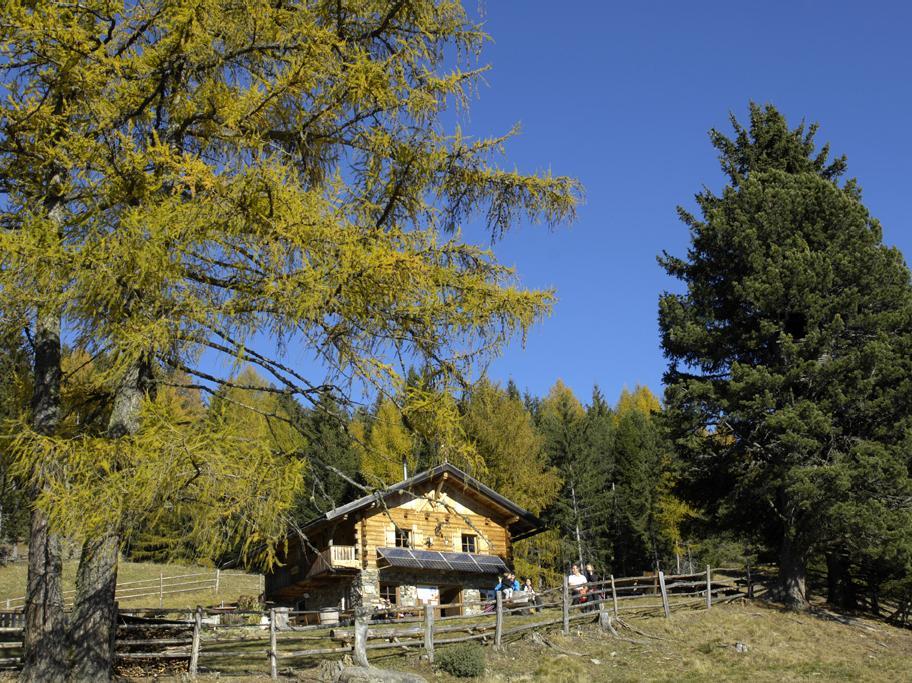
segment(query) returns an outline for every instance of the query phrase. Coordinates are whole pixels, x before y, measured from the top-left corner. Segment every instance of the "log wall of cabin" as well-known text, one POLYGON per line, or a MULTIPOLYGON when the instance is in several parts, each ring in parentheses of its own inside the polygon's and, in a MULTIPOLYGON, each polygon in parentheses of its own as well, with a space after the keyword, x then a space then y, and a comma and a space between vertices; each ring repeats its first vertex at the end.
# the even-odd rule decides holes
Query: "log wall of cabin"
POLYGON ((509 537, 506 529, 495 520, 482 514, 464 511, 458 513, 441 509, 411 509, 400 506, 378 511, 362 520, 361 526, 361 550, 365 567, 375 567, 377 560, 376 548, 381 547, 391 547, 395 545, 395 525, 410 532, 412 547, 417 550, 430 550, 446 552, 462 552, 461 538, 462 534, 476 535, 476 553, 501 556, 509 560, 511 553, 509 537), (426 541, 427 537, 433 541, 429 546, 426 541))

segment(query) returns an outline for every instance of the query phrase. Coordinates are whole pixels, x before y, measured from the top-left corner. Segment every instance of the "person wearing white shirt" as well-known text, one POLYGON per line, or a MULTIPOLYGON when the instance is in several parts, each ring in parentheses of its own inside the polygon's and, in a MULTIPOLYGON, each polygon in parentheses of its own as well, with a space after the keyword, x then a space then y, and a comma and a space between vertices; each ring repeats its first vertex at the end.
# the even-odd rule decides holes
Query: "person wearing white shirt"
POLYGON ((585 575, 581 573, 579 565, 573 563, 568 579, 568 584, 573 593, 573 601, 575 605, 585 601, 587 579, 585 575))

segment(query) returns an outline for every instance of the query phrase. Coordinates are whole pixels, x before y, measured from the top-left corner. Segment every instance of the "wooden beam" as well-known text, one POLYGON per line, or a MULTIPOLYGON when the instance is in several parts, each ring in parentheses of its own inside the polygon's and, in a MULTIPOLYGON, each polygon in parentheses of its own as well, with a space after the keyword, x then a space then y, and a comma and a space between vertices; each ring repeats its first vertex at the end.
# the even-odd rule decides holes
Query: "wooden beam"
POLYGON ((448 472, 444 472, 435 490, 435 499, 439 500, 441 497, 442 489, 445 483, 448 478, 449 474, 448 472))

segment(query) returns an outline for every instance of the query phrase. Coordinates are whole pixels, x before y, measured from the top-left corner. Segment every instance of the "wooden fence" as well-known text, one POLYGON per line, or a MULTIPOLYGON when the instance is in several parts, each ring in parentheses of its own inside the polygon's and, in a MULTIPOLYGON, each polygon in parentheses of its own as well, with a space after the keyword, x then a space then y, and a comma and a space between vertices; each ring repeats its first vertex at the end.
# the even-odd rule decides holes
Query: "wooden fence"
MULTIPOLYGON (((397 606, 381 612, 339 612, 339 624, 314 623, 326 618, 326 611, 292 611, 276 608, 262 612, 197 607, 193 610, 121 609, 116 644, 118 666, 171 663, 173 669, 188 672, 192 678, 201 672, 244 673, 269 673, 275 679, 281 669, 315 666, 320 659, 350 654, 360 662, 411 652, 423 652, 433 663, 435 647, 473 640, 498 647, 513 638, 538 629, 559 628, 567 635, 575 622, 597 622, 611 629, 609 616, 664 614, 683 609, 708 609, 717 603, 753 595, 754 586, 749 570, 707 568, 705 573, 625 577, 587 584, 588 592, 583 596, 567 584, 538 593, 533 601, 521 592, 506 600, 498 592, 496 601, 420 606, 397 606), (463 614, 442 614, 457 609, 463 614)), ((0 627, 5 642, 0 643, 0 667, 17 667, 22 627, 0 627)))
MULTIPOLYGON (((214 595, 218 595, 223 579, 229 575, 233 581, 241 580, 250 582, 252 591, 258 594, 263 592, 263 576, 233 572, 229 573, 216 569, 210 572, 199 572, 168 576, 160 572, 159 577, 118 583, 116 587, 116 599, 120 604, 136 599, 158 596, 160 608, 166 596, 184 593, 211 590, 214 595)), ((21 609, 25 602, 25 596, 0 599, 0 604, 7 610, 21 609)), ((66 606, 71 606, 77 591, 73 589, 62 592, 66 606)))

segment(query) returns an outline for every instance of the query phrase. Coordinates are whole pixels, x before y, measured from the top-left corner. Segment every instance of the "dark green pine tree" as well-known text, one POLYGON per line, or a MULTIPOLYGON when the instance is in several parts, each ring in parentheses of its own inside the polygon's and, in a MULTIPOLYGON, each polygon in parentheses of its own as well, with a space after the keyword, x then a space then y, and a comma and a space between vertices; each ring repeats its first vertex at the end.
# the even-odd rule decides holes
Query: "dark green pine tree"
POLYGON ((586 411, 567 386, 559 380, 540 403, 538 427, 545 441, 545 449, 551 465, 558 469, 563 483, 561 492, 554 504, 546 511, 545 517, 551 526, 560 530, 562 535, 561 564, 591 562, 600 564, 605 556, 605 545, 599 550, 598 539, 603 530, 601 518, 607 505, 605 498, 609 491, 607 463, 600 448, 606 444, 595 441, 606 437, 601 430, 588 431, 587 427, 592 426, 586 411))
POLYGON ((579 510, 584 520, 584 535, 587 545, 587 560, 594 564, 598 573, 606 574, 613 570, 615 557, 613 540, 615 504, 612 484, 615 474, 614 440, 615 432, 612 411, 596 385, 593 389, 591 402, 587 407, 582 423, 580 466, 584 475, 579 479, 583 499, 579 510))
POLYGON ((796 608, 806 604, 805 567, 813 554, 842 550, 861 561, 875 561, 887 554, 908 565, 910 523, 909 437, 912 397, 912 291, 909 272, 899 251, 883 245, 880 224, 867 212, 855 181, 840 182, 847 165, 844 156, 828 162, 829 148, 814 149, 815 126, 790 130, 780 112, 752 104, 747 128, 733 121, 735 136, 710 133, 729 181, 719 196, 707 190, 696 196, 700 217, 678 209, 692 236, 686 259, 665 255, 659 260, 669 274, 684 283, 684 293, 665 293, 658 304, 662 346, 669 363, 665 377, 667 418, 689 470, 691 488, 704 509, 717 511, 718 519, 756 535, 778 548, 784 600, 796 608))
POLYGON ((657 420, 654 416, 640 410, 627 410, 617 416, 613 445, 614 475, 612 482, 613 491, 611 528, 616 572, 625 575, 637 574, 647 569, 653 570, 659 567, 665 549, 660 547, 657 519, 658 491, 662 475, 662 459, 664 445, 657 420))
POLYGON ((521 401, 521 395, 519 390, 514 380, 510 378, 507 384, 506 391, 509 397, 513 400, 521 401))
POLYGON ((355 485, 360 483, 359 470, 359 457, 348 432, 349 416, 330 393, 323 392, 313 408, 305 409, 289 398, 296 406, 296 425, 307 441, 303 455, 312 466, 306 476, 296 507, 295 520, 300 525, 331 509, 354 499, 360 495, 362 491, 355 485))

